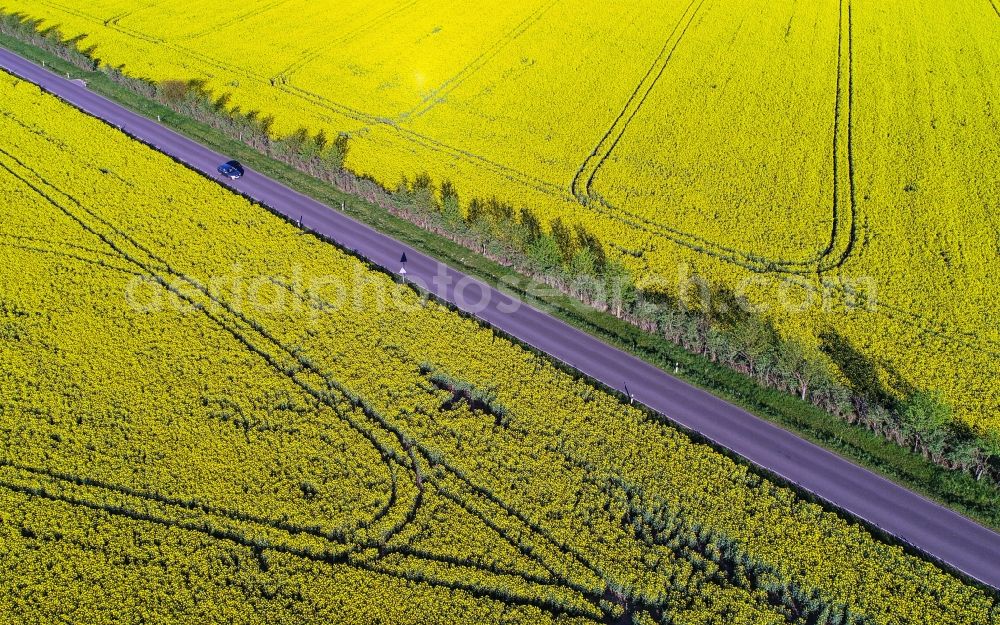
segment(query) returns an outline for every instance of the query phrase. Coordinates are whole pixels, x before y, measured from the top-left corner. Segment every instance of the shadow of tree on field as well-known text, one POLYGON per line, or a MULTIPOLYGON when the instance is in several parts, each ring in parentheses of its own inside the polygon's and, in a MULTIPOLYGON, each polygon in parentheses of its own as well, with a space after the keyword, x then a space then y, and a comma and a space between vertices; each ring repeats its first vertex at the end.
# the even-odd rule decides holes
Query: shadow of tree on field
POLYGON ((889 407, 898 406, 899 396, 908 397, 916 390, 899 373, 896 369, 887 363, 878 361, 867 356, 855 347, 849 339, 835 330, 829 329, 820 334, 821 349, 834 363, 844 376, 852 390, 871 404, 889 407), (888 384, 883 382, 883 377, 888 377, 888 384))

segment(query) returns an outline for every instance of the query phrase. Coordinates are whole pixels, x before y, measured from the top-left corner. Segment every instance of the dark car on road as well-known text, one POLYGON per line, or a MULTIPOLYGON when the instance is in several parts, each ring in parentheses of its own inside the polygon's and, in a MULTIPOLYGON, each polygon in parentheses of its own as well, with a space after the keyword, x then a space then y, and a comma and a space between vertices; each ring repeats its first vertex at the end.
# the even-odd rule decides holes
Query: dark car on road
POLYGON ((232 160, 220 165, 217 169, 220 174, 234 180, 241 178, 244 174, 244 170, 242 166, 238 161, 232 160))

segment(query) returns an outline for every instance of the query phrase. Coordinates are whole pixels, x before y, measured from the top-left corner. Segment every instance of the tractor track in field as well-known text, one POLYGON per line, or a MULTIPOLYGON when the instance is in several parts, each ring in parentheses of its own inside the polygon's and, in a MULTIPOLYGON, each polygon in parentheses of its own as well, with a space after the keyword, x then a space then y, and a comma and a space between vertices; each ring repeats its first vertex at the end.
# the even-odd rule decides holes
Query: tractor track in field
POLYGON ((822 273, 843 267, 852 253, 857 238, 857 194, 855 176, 854 141, 853 142, 854 96, 853 9, 852 0, 840 0, 841 14, 839 28, 837 98, 833 154, 834 172, 833 231, 830 243, 821 258, 817 273, 822 273), (848 209, 849 231, 846 245, 840 257, 833 264, 824 264, 823 260, 835 252, 843 207, 840 203, 840 164, 840 152, 839 133, 843 116, 840 106, 841 99, 844 56, 844 11, 845 3, 847 13, 846 60, 847 86, 847 120, 846 124, 848 180, 848 209))
MULTIPOLYGON (((234 530, 212 527, 203 523, 170 519, 142 510, 132 509, 112 504, 96 502, 34 486, 23 485, 0 479, 0 488, 32 498, 61 503, 135 521, 153 524, 169 529, 175 528, 208 536, 216 540, 224 541, 247 548, 259 555, 269 551, 293 556, 305 560, 333 566, 342 566, 411 583, 415 581, 413 574, 407 571, 397 571, 382 564, 379 559, 367 558, 350 550, 334 551, 323 551, 278 544, 248 537, 234 530)), ((546 596, 523 596, 503 588, 493 588, 478 583, 439 578, 431 574, 422 574, 418 581, 431 587, 463 592, 478 599, 495 601, 505 605, 514 605, 535 607, 556 616, 587 618, 596 623, 603 622, 603 613, 597 608, 591 611, 565 606, 546 596)))
MULTIPOLYGON (((176 43, 113 25, 106 24, 99 18, 49 0, 38 1, 57 10, 71 14, 100 26, 112 29, 126 36, 132 36, 192 58, 226 73, 237 75, 258 82, 264 88, 273 88, 321 109, 366 125, 391 130, 393 138, 399 139, 425 150, 444 155, 450 159, 484 169, 502 178, 549 196, 568 201, 573 199, 559 185, 495 161, 483 155, 450 145, 414 131, 406 129, 391 121, 359 110, 303 88, 281 81, 278 77, 288 75, 283 73, 270 77, 259 74, 250 70, 229 65, 224 62, 176 43)), ((336 127, 340 120, 326 117, 324 121, 336 127)), ((378 24, 376 20, 366 23, 366 29, 378 24)), ((418 3, 424 0, 412 0, 406 6, 418 3)), ((393 12, 401 10, 406 7, 397 7, 393 12)))
MULTIPOLYGON (((285 84, 271 85, 285 93, 340 116, 368 125, 393 128, 393 136, 420 149, 441 154, 450 159, 484 169, 501 178, 559 200, 574 200, 604 218, 625 224, 656 239, 665 239, 680 246, 756 273, 810 276, 840 270, 850 259, 857 244, 857 215, 853 135, 853 23, 850 0, 840 0, 842 23, 845 3, 848 15, 846 47, 843 22, 840 28, 838 71, 838 92, 841 88, 842 74, 847 73, 847 158, 834 157, 834 186, 840 187, 841 172, 846 168, 850 193, 849 208, 843 210, 839 190, 835 190, 831 237, 827 247, 809 260, 774 259, 722 244, 623 209, 592 193, 593 180, 628 128, 628 122, 635 117, 670 61, 661 64, 664 51, 669 58, 706 0, 693 0, 675 26, 665 46, 613 124, 579 169, 571 184, 569 194, 558 185, 469 151, 439 141, 304 89, 285 84), (687 16, 691 17, 669 51, 670 43, 687 16), (644 84, 660 68, 645 93, 640 96, 644 84), (600 149, 610 141, 610 150, 600 149), (848 60, 845 64, 843 59, 845 47, 848 60), (620 134, 613 133, 620 124, 620 134), (845 168, 839 160, 847 160, 845 168), (587 167, 596 158, 596 165, 587 167), (839 68, 846 65, 846 73, 839 68)), ((117 26, 121 15, 104 22, 98 18, 50 0, 38 0, 43 4, 119 31, 123 34, 168 47, 226 72, 245 76, 266 85, 279 76, 286 76, 309 61, 300 59, 272 78, 229 65, 183 46, 117 26)), ((350 38, 374 26, 388 14, 393 15, 422 0, 412 0, 406 5, 392 9, 366 22, 344 37, 350 38)), ((836 154, 841 150, 839 137, 840 95, 838 94, 834 140, 836 154)), ((988 0, 992 8, 1000 15, 996 0, 988 0)), ((324 117, 329 124, 337 125, 337 118, 324 117)), ((288 0, 280 0, 267 6, 276 6, 288 0)))
MULTIPOLYGON (((367 126, 378 126, 390 131, 392 136, 418 148, 442 155, 446 158, 484 169, 501 178, 551 197, 566 201, 579 200, 580 196, 567 192, 556 184, 495 161, 482 155, 450 145, 381 118, 340 103, 298 86, 275 80, 277 76, 288 75, 286 70, 271 78, 230 65, 176 43, 156 40, 157 44, 173 49, 225 72, 240 75, 270 86, 319 108, 361 123, 367 126)), ((615 221, 697 252, 757 273, 806 275, 828 271, 845 263, 853 248, 853 240, 849 241, 840 262, 830 265, 815 266, 827 252, 807 261, 775 260, 720 244, 703 237, 672 227, 612 205, 601 197, 594 197, 586 207, 605 218, 615 221)), ((586 189, 588 195, 596 174, 622 138, 630 120, 634 118, 666 69, 669 59, 707 0, 693 0, 682 15, 657 59, 647 72, 646 78, 636 88, 626 106, 595 150, 595 157, 602 144, 611 141, 610 149, 600 157, 599 162, 587 178, 586 189), (612 137, 614 130, 628 116, 617 136, 612 137), (652 84, 643 92, 642 86, 650 79, 652 84)), ((559 0, 555 0, 531 17, 537 20, 559 0)), ((578 186, 587 164, 585 161, 574 180, 573 186, 578 186)), ((365 29, 375 26, 378 20, 371 20, 364 25, 365 29)), ((326 122, 336 126, 338 119, 326 117, 326 122)), ((358 34, 353 31, 344 37, 350 38, 358 34)), ((63 6, 47 0, 43 0, 57 7, 63 6)), ((131 31, 118 29, 127 36, 131 31)), ((75 11, 81 17, 94 18, 75 11)), ((853 219, 849 232, 854 233, 853 219)), ((393 14, 406 7, 397 7, 393 14)), ((143 32, 135 36, 148 37, 143 32)), ((422 0, 412 0, 411 5, 422 0)), ((833 239, 827 249, 835 244, 833 239)))
POLYGON ((284 82, 304 67, 329 50, 346 43, 372 29, 382 25, 386 21, 408 10, 424 0, 410 0, 404 3, 386 10, 357 26, 333 40, 305 51, 302 57, 287 66, 269 79, 276 82, 284 82))
MULTIPOLYGON (((565 200, 572 200, 559 185, 495 161, 485 156, 453 146, 395 124, 390 121, 337 102, 318 94, 291 84, 279 82, 249 70, 229 65, 219 60, 177 44, 160 40, 148 41, 195 59, 220 71, 242 76, 259 83, 262 88, 274 88, 318 108, 369 126, 379 127, 391 131, 393 138, 400 139, 421 149, 444 155, 450 159, 484 169, 502 178, 552 197, 565 200)), ((323 120, 335 127, 340 120, 326 116, 323 120)), ((74 14, 98 23, 102 21, 75 11, 74 14)), ((130 35, 129 31, 121 30, 123 34, 130 35)))
POLYGON ((486 170, 502 178, 552 197, 568 201, 572 199, 561 186, 498 162, 476 153, 453 146, 387 121, 332 102, 320 95, 292 85, 279 85, 281 90, 307 101, 316 106, 350 118, 393 131, 393 138, 401 139, 428 151, 444 155, 453 160, 466 163, 486 170))
MULTIPOLYGON (((432 484, 436 492, 453 501, 475 517, 523 556, 539 564, 552 575, 554 584, 581 594, 598 609, 599 597, 593 595, 587 587, 574 582, 560 573, 539 554, 535 546, 509 534, 492 519, 497 516, 515 520, 538 541, 585 569, 587 573, 603 580, 598 568, 585 557, 555 538, 546 530, 492 492, 476 484, 461 471, 440 459, 435 463, 448 471, 461 487, 469 491, 465 497, 444 487, 434 476, 422 475, 418 455, 428 467, 434 464, 429 451, 418 442, 414 442, 380 415, 361 398, 319 369, 299 353, 286 347, 257 323, 215 298, 196 281, 170 267, 169 263, 65 193, 43 180, 38 181, 63 195, 93 219, 111 230, 111 234, 103 234, 95 227, 87 223, 87 218, 77 215, 1 161, 0 167, 19 180, 80 225, 86 231, 97 237, 128 262, 134 264, 145 274, 207 316, 221 328, 318 401, 331 407, 342 420, 367 439, 381 452, 384 464, 392 461, 413 472, 418 492, 403 520, 381 535, 380 543, 388 543, 416 518, 423 498, 421 479, 432 484), (312 387, 298 375, 304 369, 325 380, 326 384, 342 395, 352 407, 357 408, 379 428, 392 434, 403 449, 415 449, 418 453, 410 455, 411 461, 408 465, 381 443, 374 434, 357 424, 338 408, 338 403, 332 402, 327 394, 312 387), (112 241, 112 237, 121 239, 147 256, 164 271, 206 295, 212 301, 208 305, 169 283, 150 263, 144 263, 112 241), (291 357, 303 368, 298 371, 291 371, 263 348, 249 339, 247 326, 291 357), (493 506, 493 515, 484 511, 483 506, 493 506), (223 308, 223 313, 212 312, 213 305, 223 308), (469 498, 482 500, 479 506, 473 505, 469 498), (235 322, 225 320, 226 313, 239 321, 235 322)), ((0 147, 0 153, 28 171, 33 170, 0 147)), ((340 555, 346 557, 370 545, 353 545, 340 555)))
POLYGON ((851 256, 856 242, 856 192, 853 147, 853 111, 854 91, 853 68, 853 20, 850 0, 840 0, 837 54, 837 75, 834 107, 832 220, 830 240, 825 248, 810 259, 802 260, 771 259, 712 241, 707 238, 675 228, 615 205, 593 192, 592 187, 596 176, 614 151, 668 66, 673 54, 704 4, 703 0, 690 15, 686 12, 671 33, 660 55, 637 87, 616 120, 580 167, 569 188, 580 204, 608 219, 620 222, 658 238, 664 238, 689 249, 758 273, 800 275, 805 276, 830 272, 843 266, 851 256), (846 168, 849 190, 846 215, 841 201, 842 177, 846 168), (840 254, 835 256, 845 219, 847 223, 847 237, 840 254), (847 148, 843 148, 841 134, 846 134, 847 148))
POLYGON ((7 243, 0 243, 0 247, 53 256, 65 259, 92 265, 101 269, 112 271, 134 276, 143 276, 140 272, 133 271, 125 268, 118 267, 96 259, 89 259, 83 256, 69 252, 62 251, 54 246, 32 245, 27 245, 7 243))
POLYGON ((540 7, 531 13, 500 39, 495 42, 453 76, 426 95, 418 105, 397 116, 397 121, 401 122, 405 120, 423 116, 438 105, 444 98, 462 85, 470 77, 475 74, 498 55, 505 48, 538 23, 556 5, 563 0, 547 0, 540 7))
MULTIPOLYGON (((396 455, 372 433, 356 424, 341 408, 339 403, 332 400, 322 392, 311 387, 297 376, 307 365, 302 362, 305 358, 285 346, 277 339, 220 300, 214 297, 201 285, 184 274, 174 271, 167 263, 145 247, 98 216, 52 185, 42 180, 40 182, 71 200, 94 220, 102 223, 116 235, 160 265, 162 270, 189 285, 206 296, 219 309, 224 310, 240 321, 228 322, 203 303, 170 284, 150 263, 144 263, 124 250, 87 222, 86 218, 75 214, 37 186, 0 161, 0 167, 81 226, 84 231, 96 237, 116 253, 119 258, 137 267, 138 272, 149 277, 206 315, 221 328, 250 350, 264 358, 266 362, 321 403, 330 407, 336 415, 365 439, 379 452, 383 462, 391 475, 393 471, 391 464, 396 455), (274 356, 248 338, 254 331, 302 365, 302 369, 292 371, 274 356)), ((36 176, 28 166, 0 147, 0 155, 5 156, 36 176)), ((408 470, 418 472, 418 467, 409 467, 396 459, 397 464, 408 470)), ((336 389, 345 399, 349 396, 340 389, 336 389)))
MULTIPOLYGON (((339 527, 324 531, 314 525, 304 525, 283 520, 257 516, 242 511, 213 506, 195 499, 183 499, 156 492, 137 489, 89 477, 30 466, 0 458, 0 469, 9 469, 42 479, 82 488, 109 492, 126 497, 154 504, 212 516, 238 523, 261 527, 284 533, 290 538, 306 536, 345 547, 342 554, 347 555, 362 549, 377 549, 382 544, 377 540, 368 539, 352 546, 349 536, 353 528, 339 527)), ((389 544, 384 547, 385 553, 444 563, 467 568, 473 567, 467 559, 435 554, 405 544, 395 545, 389 544)), ((475 568, 498 575, 520 578, 527 582, 541 586, 560 586, 551 579, 486 563, 476 562, 475 568)), ((454 495, 444 494, 445 498, 454 501, 454 495)), ((172 517, 160 515, 164 520, 172 517)))
POLYGON ((601 165, 615 148, 628 125, 635 116, 665 71, 676 50, 687 31, 707 0, 692 0, 668 36, 664 45, 651 66, 634 90, 619 114, 589 155, 580 166, 570 185, 570 191, 582 204, 590 195, 591 181, 601 165), (585 181, 582 187, 581 180, 585 181))
MULTIPOLYGON (((215 506, 197 499, 185 499, 153 491, 137 489, 90 477, 57 471, 49 468, 35 467, 0 458, 0 468, 7 468, 50 480, 117 494, 136 499, 226 519, 234 522, 260 526, 286 533, 290 536, 303 535, 314 537, 329 542, 346 545, 346 538, 354 528, 345 526, 324 530, 316 526, 306 526, 279 519, 265 517, 223 507, 215 506)), ((390 510, 385 506, 374 515, 379 519, 390 510)), ((391 498, 395 499, 395 491, 391 498)))
MULTIPOLYGON (((442 155, 446 158, 484 169, 501 178, 551 197, 566 201, 580 201, 579 186, 588 164, 595 157, 599 161, 586 178, 585 193, 589 195, 594 178, 617 144, 664 72, 675 50, 707 0, 693 0, 676 24, 661 52, 631 96, 617 119, 579 170, 568 193, 559 185, 495 161, 482 155, 450 145, 381 118, 353 108, 283 81, 313 58, 300 59, 277 75, 268 77, 243 68, 235 67, 179 44, 103 21, 93 16, 50 0, 39 0, 44 4, 144 41, 172 49, 226 73, 240 75, 266 86, 270 86, 319 108, 366 125, 391 129, 392 136, 418 148, 442 155), (601 147, 610 141, 609 149, 598 158, 601 147), (651 83, 644 92, 643 85, 651 79, 651 83), (614 132, 620 124, 620 132, 614 137, 614 132)), ((733 248, 661 223, 612 205, 601 197, 592 197, 589 203, 579 202, 603 217, 695 251, 757 273, 808 274, 817 270, 813 265, 817 259, 806 261, 773 260, 733 248)), ((366 22, 336 41, 347 40, 377 25, 380 20, 395 14, 423 0, 412 0, 405 5, 390 10, 366 22)), ((336 118, 327 117, 324 121, 335 126, 339 123, 336 118)), ((314 50, 312 56, 318 56, 323 50, 314 50)))
POLYGON ((242 14, 215 24, 210 27, 181 36, 176 38, 175 41, 190 41, 227 28, 231 26, 266 13, 287 3, 290 0, 274 0, 274 1, 264 5, 255 8, 242 14))
POLYGON ((129 37, 133 37, 152 44, 160 44, 164 43, 161 39, 151 36, 121 28, 117 24, 118 21, 133 13, 127 12, 117 14, 105 19, 98 18, 90 14, 59 3, 52 0, 36 0, 40 5, 47 6, 58 11, 74 16, 129 37))
MULTIPOLYGON (((598 576, 596 565, 570 549, 537 524, 506 502, 486 489, 476 484, 460 470, 449 465, 446 461, 438 460, 437 463, 446 468, 463 485, 483 500, 501 509, 503 513, 516 519, 531 531, 536 533, 559 550, 570 555, 591 572, 598 576)), ((477 517, 489 528, 506 539, 502 530, 482 510, 472 507, 467 500, 436 483, 433 478, 425 478, 434 484, 440 494, 454 502, 471 514, 477 517)), ((279 281, 278 285, 284 288, 307 305, 318 311, 331 309, 335 306, 321 297, 307 297, 279 281)), ((558 576, 557 572, 547 563, 533 554, 533 549, 528 545, 508 541, 509 543, 524 555, 530 557, 554 576, 558 576)), ((434 464, 429 451, 417 442, 414 446, 429 466, 434 464)), ((578 587, 573 587, 579 592, 585 592, 578 587)))
MULTIPOLYGON (((446 491, 432 479, 424 478, 433 483, 436 491, 449 498, 474 515, 485 521, 490 529, 498 533, 502 539, 509 543, 521 553, 521 555, 537 561, 547 570, 556 577, 553 584, 561 587, 570 589, 579 592, 581 587, 571 582, 567 579, 561 579, 555 569, 548 565, 535 554, 534 550, 530 544, 524 544, 513 539, 491 521, 488 516, 477 508, 471 506, 469 502, 457 495, 448 495, 446 491)), ((536 532, 540 531, 545 540, 550 540, 547 533, 534 527, 532 523, 528 521, 506 504, 487 493, 475 485, 459 472, 451 470, 461 482, 465 482, 470 489, 477 495, 484 495, 484 499, 491 501, 507 512, 511 516, 516 518, 522 522, 529 531, 536 532)), ((160 280, 161 284, 172 291, 181 298, 187 300, 190 304, 206 314, 215 321, 221 325, 242 343, 257 353, 263 356, 263 352, 248 342, 246 338, 240 334, 231 330, 222 323, 203 306, 189 296, 176 289, 171 288, 164 280, 160 280)), ((418 486, 418 495, 409 511, 404 518, 402 522, 393 527, 381 537, 378 544, 387 543, 397 534, 415 519, 423 496, 423 489, 418 486)), ((337 554, 335 558, 339 561, 364 548, 370 548, 377 543, 368 543, 350 546, 344 551, 337 554)), ((412 456, 414 464, 410 466, 404 464, 393 456, 387 453, 383 453, 383 459, 389 457, 393 458, 396 463, 406 469, 419 473, 419 469, 416 464, 416 457, 412 456)), ((137 262, 122 251, 104 237, 92 230, 87 230, 99 237, 118 251, 131 262, 137 262)), ((319 395, 316 391, 309 389, 299 380, 290 377, 290 379, 318 399, 320 399, 319 395)), ((1 162, 0 166, 29 186, 36 188, 31 183, 25 180, 1 162)), ((36 190, 39 194, 47 200, 56 204, 62 210, 66 210, 46 194, 37 189, 36 190)), ((150 275, 157 275, 148 267, 142 266, 143 271, 150 275)), ((387 426, 384 428, 400 437, 399 432, 391 427, 387 426)), ((429 455, 426 450, 420 448, 420 453, 425 459, 429 455)), ((329 561, 330 557, 328 553, 320 559, 329 561)), ((279 371, 287 376, 288 372, 283 369, 277 367, 279 371)), ((273 367, 277 364, 270 359, 266 358, 273 367)), ((189 282, 193 287, 198 288, 197 284, 193 282, 189 282)), ((132 244, 142 249, 142 246, 136 242, 132 244)), ((10 156, 0 148, 0 154, 4 154, 10 156)), ((325 403, 334 407, 326 398, 325 403)), ((118 233, 123 237, 128 237, 123 233, 118 233)), ((387 569, 380 572, 390 573, 387 569)), ((196 525, 192 529, 197 529, 200 527, 196 525)), ((428 583, 435 584, 427 579, 428 583)), ((595 598, 594 602, 596 606, 597 601, 595 598)), ((89 210, 81 206, 85 211, 89 210)), ((475 566, 473 563, 467 566, 475 566)), ((157 259, 160 262, 166 262, 161 260, 157 259)), ((564 610, 559 613, 566 613, 564 610)), ((79 220, 74 218, 74 220, 79 222, 79 220)), ((502 591, 498 590, 499 595, 502 591)), ((347 393, 350 391, 341 391, 347 393)), ((385 567, 379 567, 381 570, 385 567)), ((514 603, 520 603, 518 600, 514 603)), ((180 276, 183 274, 176 274, 180 276)))
POLYGON ((105 259, 118 260, 115 256, 85 247, 62 242, 51 241, 46 239, 4 233, 0 233, 0 247, 57 257, 91 265, 107 271, 112 271, 134 276, 143 276, 141 272, 112 264, 105 259), (90 254, 95 257, 87 257, 82 254, 90 254))

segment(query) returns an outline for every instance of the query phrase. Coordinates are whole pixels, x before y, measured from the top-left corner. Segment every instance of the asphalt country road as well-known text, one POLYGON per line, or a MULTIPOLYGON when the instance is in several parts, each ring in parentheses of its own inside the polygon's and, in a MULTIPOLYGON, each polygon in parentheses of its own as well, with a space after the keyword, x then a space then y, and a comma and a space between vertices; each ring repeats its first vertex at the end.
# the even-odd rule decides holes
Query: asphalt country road
POLYGON ((89 91, 82 83, 60 77, 6 50, 0 48, 0 67, 41 87, 86 112, 99 118, 253 199, 356 252, 390 271, 398 272, 405 252, 407 277, 499 329, 617 390, 630 392, 634 400, 847 511, 933 557, 994 588, 1000 588, 1000 535, 962 516, 687 383, 445 265, 318 202, 248 169, 241 180, 221 179, 215 168, 230 159, 89 91))

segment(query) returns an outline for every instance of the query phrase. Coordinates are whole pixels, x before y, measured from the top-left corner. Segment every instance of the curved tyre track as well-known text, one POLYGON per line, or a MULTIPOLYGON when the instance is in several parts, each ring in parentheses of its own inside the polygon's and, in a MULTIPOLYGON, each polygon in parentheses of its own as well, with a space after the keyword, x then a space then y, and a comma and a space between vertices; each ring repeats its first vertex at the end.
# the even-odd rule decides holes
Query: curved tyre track
POLYGON ((707 238, 672 227, 613 204, 592 190, 595 178, 627 132, 631 123, 638 114, 668 67, 673 56, 706 1, 693 0, 669 36, 659 56, 631 96, 615 121, 580 167, 570 186, 571 192, 581 205, 611 220, 621 222, 655 237, 661 237, 692 250, 758 273, 802 275, 822 274, 839 268, 845 264, 854 248, 856 233, 856 214, 853 147, 853 33, 850 0, 840 0, 837 54, 837 74, 834 109, 834 131, 832 141, 833 187, 831 203, 831 235, 826 247, 811 258, 803 260, 772 259, 718 243, 707 238), (842 205, 842 173, 846 168, 848 180, 847 211, 842 205), (847 150, 842 147, 841 134, 846 134, 847 150), (840 241, 846 229, 848 239, 840 241), (847 108, 846 121, 843 109, 847 108), (841 254, 835 254, 842 247, 841 254))
MULTIPOLYGON (((416 453, 410 453, 410 466, 399 460, 400 455, 380 442, 373 433, 358 424, 340 409, 341 402, 360 409, 376 427, 391 434, 403 449, 416 449, 426 465, 431 466, 430 452, 418 442, 407 443, 411 438, 370 407, 365 400, 313 363, 303 354, 284 345, 257 322, 234 310, 189 276, 173 269, 167 261, 83 205, 73 197, 43 180, 37 182, 63 196, 85 214, 80 214, 57 201, 50 195, 0 161, 2 168, 100 240, 123 259, 205 315, 234 338, 319 402, 330 406, 338 416, 370 442, 381 454, 383 461, 394 475, 390 461, 413 472, 418 493, 401 519, 381 534, 376 542, 345 543, 337 558, 345 558, 365 548, 386 544, 415 520, 423 500, 420 464, 416 453), (208 300, 202 300, 197 294, 185 293, 168 281, 168 276, 182 281, 208 300), (281 363, 280 357, 268 351, 268 343, 295 364, 281 363), (323 383, 312 385, 302 377, 303 372, 321 378, 323 383), (332 399, 319 388, 332 388, 344 397, 332 399), (252 337, 256 334, 265 340, 256 343, 252 337)), ((548 544, 556 552, 582 565, 595 577, 603 579, 596 567, 578 553, 559 541, 508 503, 475 483, 443 459, 438 464, 469 491, 465 497, 442 488, 439 477, 427 475, 422 478, 433 485, 438 492, 469 512, 522 555, 538 563, 553 576, 552 585, 575 591, 587 597, 587 588, 561 574, 537 552, 536 544, 548 544), (506 516, 523 526, 535 542, 515 539, 492 519, 506 516), (496 507, 492 514, 487 514, 469 501, 477 498, 496 507)), ((311 535, 341 544, 349 528, 337 528, 328 532, 302 531, 291 525, 254 517, 239 518, 241 513, 191 504, 185 505, 177 498, 147 494, 123 487, 109 487, 88 478, 80 478, 72 482, 118 492, 142 499, 262 525, 294 535, 298 533, 311 535)), ((27 170, 31 169, 0 147, 0 153, 27 170)), ((68 481, 51 471, 48 476, 55 480, 68 481)), ((46 470, 26 468, 26 471, 41 475, 46 470)), ((383 509, 372 522, 389 513, 383 509)), ((599 597, 590 596, 594 605, 598 605, 599 597)), ((389 504, 397 500, 395 488, 389 504)), ((474 562, 465 566, 476 568, 474 562)))

